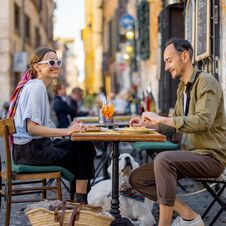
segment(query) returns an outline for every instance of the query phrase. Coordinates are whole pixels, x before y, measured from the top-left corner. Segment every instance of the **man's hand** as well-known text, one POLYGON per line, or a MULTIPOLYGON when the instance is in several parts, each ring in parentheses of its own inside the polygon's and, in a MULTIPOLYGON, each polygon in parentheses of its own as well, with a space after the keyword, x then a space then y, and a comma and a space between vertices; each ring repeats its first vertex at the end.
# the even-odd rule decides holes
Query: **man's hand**
POLYGON ((142 122, 143 123, 143 121, 141 119, 141 117, 134 117, 130 119, 129 124, 131 126, 143 126, 142 122))
POLYGON ((158 130, 159 130, 159 126, 155 123, 152 122, 152 121, 145 119, 143 123, 143 127, 144 126, 147 128, 158 130))
POLYGON ((149 121, 151 127, 149 128, 153 128, 158 129, 159 125, 159 124, 163 124, 171 127, 176 128, 176 126, 172 118, 168 117, 160 116, 158 114, 151 112, 144 112, 142 115, 141 120, 145 121, 149 121))
MULTIPOLYGON (((142 127, 143 126, 147 128, 150 128, 158 130, 158 125, 157 125, 150 120, 145 117, 143 117, 143 113, 144 114, 143 112, 142 117, 137 117, 131 118, 130 123, 129 121, 130 126, 138 127, 142 127)), ((146 112, 149 113, 151 112, 146 112)))
POLYGON ((151 112, 143 112, 142 117, 141 117, 143 121, 152 121, 150 122, 154 125, 158 125, 161 121, 162 116, 159 116, 158 114, 151 112))

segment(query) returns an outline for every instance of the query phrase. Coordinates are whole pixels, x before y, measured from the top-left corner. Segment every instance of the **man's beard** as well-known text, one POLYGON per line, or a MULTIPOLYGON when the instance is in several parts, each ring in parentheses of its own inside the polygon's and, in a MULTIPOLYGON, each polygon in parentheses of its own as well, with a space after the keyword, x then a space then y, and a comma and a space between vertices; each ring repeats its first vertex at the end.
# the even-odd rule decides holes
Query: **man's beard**
POLYGON ((172 79, 180 79, 182 75, 180 74, 176 74, 176 76, 172 79))
POLYGON ((171 77, 173 80, 178 79, 180 79, 182 75, 180 74, 182 73, 177 73, 176 75, 172 75, 168 70, 168 72, 171 76, 171 77))

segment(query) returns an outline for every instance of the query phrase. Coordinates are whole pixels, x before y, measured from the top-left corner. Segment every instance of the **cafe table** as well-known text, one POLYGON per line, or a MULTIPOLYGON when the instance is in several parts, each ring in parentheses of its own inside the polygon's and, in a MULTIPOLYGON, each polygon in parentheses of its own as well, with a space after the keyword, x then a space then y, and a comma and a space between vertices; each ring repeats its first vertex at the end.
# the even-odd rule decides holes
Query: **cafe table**
POLYGON ((112 130, 107 131, 95 132, 73 133, 71 136, 71 140, 74 141, 103 141, 107 142, 112 143, 112 159, 113 163, 112 172, 112 191, 111 208, 110 212, 113 216, 115 219, 112 225, 118 225, 122 224, 127 226, 132 225, 130 221, 126 218, 121 217, 119 207, 120 206, 119 199, 119 180, 118 176, 119 170, 119 162, 118 164, 119 157, 119 153, 118 146, 119 142, 161 142, 166 140, 165 136, 159 133, 154 131, 146 133, 134 132, 133 133, 129 132, 120 132, 112 130))

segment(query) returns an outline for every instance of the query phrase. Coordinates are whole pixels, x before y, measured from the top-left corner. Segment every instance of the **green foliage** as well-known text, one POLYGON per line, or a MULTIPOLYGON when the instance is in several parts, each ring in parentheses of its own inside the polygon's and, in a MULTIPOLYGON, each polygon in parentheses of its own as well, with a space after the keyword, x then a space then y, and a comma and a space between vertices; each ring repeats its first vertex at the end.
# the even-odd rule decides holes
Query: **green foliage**
POLYGON ((96 103, 96 94, 91 94, 93 95, 87 95, 83 97, 83 103, 84 107, 88 109, 93 108, 93 107, 96 103))

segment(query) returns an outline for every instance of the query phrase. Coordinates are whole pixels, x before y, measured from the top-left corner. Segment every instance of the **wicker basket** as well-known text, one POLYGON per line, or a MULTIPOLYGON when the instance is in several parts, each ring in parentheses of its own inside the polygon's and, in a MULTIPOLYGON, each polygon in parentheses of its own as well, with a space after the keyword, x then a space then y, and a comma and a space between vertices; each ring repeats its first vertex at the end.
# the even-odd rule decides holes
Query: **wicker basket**
MULTIPOLYGON (((63 223, 60 223, 60 217, 56 217, 56 212, 54 211, 49 211, 48 209, 44 208, 35 208, 33 209, 25 212, 30 221, 32 225, 33 226, 68 226, 73 212, 73 209, 66 209, 63 219, 64 217, 63 223)), ((91 208, 83 207, 80 208, 78 220, 75 221, 74 226, 110 226, 111 222, 113 221, 113 217, 106 215, 101 211, 92 210, 91 208)), ((62 213, 61 209, 57 214, 60 216, 62 213)))

